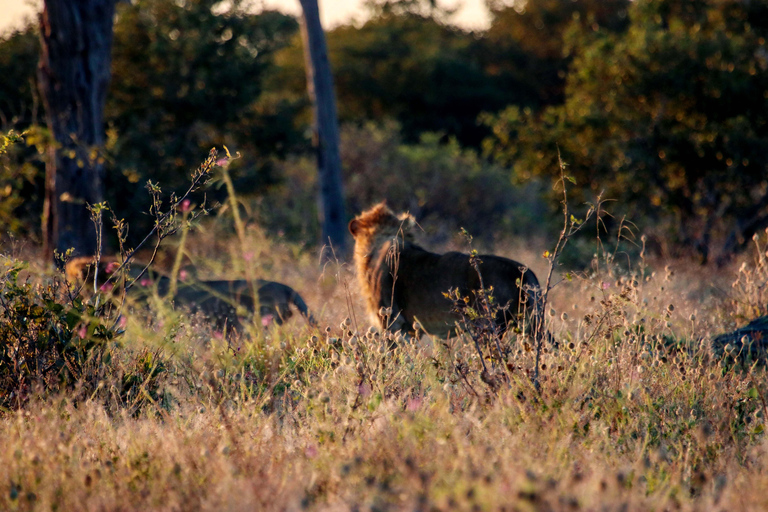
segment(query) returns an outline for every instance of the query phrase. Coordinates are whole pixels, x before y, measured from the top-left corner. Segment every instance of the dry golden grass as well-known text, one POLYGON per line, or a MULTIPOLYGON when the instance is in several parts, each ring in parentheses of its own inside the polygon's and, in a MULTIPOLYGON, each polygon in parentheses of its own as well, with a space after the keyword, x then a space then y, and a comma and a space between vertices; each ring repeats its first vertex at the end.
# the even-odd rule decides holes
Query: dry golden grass
MULTIPOLYGON (((649 262, 648 278, 604 263, 597 272, 563 281, 552 293, 550 327, 561 346, 546 352, 540 393, 532 386, 533 354, 520 339, 508 338, 514 350, 506 368, 495 367, 503 386, 494 394, 480 378, 477 350, 463 340, 434 340, 429 337, 388 350, 381 335, 370 333, 350 270, 334 264, 319 272, 315 258, 266 240, 253 228, 243 257, 239 244, 219 242, 211 231, 198 234, 188 253, 205 277, 242 277, 244 265, 252 265, 255 276, 283 281, 297 289, 320 318, 321 328, 313 331, 300 320, 266 334, 255 328, 229 346, 205 328, 169 311, 156 312, 151 323, 139 315, 131 317, 121 351, 136 352, 149 348, 158 353, 164 369, 154 396, 137 408, 104 398, 107 392, 73 393, 31 401, 21 409, 0 414, 0 509, 5 510, 503 510, 768 510, 765 422, 768 387, 765 367, 722 362, 710 356, 704 339, 732 327, 731 287, 739 266, 717 272, 683 262, 649 262)), ((540 276, 545 272, 539 253, 500 252, 530 263, 540 276)))

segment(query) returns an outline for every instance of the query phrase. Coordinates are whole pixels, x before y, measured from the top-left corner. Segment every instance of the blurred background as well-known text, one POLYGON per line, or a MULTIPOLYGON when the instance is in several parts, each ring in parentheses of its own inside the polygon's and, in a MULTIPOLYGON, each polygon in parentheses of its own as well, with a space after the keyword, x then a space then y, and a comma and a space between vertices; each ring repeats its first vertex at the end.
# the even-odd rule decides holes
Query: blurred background
MULTIPOLYGON (((559 158, 569 178, 569 202, 576 215, 599 197, 609 200, 603 226, 608 237, 630 224, 637 248, 644 233, 650 254, 724 263, 768 224, 768 46, 768 2, 737 0, 477 0, 460 3, 429 0, 320 2, 337 96, 346 212, 349 217, 385 198, 394 210, 411 210, 434 243, 453 244, 463 226, 487 249, 514 239, 538 239, 543 246, 554 241, 562 224, 559 158)), ((146 180, 158 183, 168 192, 185 188, 191 172, 215 145, 242 154, 228 167, 248 219, 268 234, 313 251, 319 244, 317 172, 311 142, 312 110, 307 94, 298 1, 134 0, 116 5, 111 83, 106 102, 106 198, 116 213, 130 223, 129 245, 151 227, 146 180)), ((4 1, 3 35, 0 39, 0 129, 28 132, 23 143, 13 146, 0 162, 0 243, 7 243, 10 236, 40 241, 47 145, 51 143, 36 76, 41 44, 35 3, 4 1)), ((569 245, 573 264, 588 264, 594 251, 594 229, 589 243, 569 245)), ((225 203, 227 189, 215 181, 207 198, 225 203)))

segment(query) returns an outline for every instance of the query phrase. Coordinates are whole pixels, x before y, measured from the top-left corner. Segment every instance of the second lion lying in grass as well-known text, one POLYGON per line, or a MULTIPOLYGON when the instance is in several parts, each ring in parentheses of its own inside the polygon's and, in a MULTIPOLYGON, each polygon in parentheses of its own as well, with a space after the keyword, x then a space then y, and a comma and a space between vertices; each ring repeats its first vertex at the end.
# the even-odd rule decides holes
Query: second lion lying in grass
POLYGON ((416 321, 429 333, 443 336, 451 333, 460 317, 453 310, 453 302, 444 295, 452 290, 457 290, 460 297, 467 297, 477 310, 477 291, 483 286, 492 292, 497 308, 495 319, 500 335, 505 332, 510 322, 518 322, 522 317, 538 325, 541 321, 539 282, 532 271, 516 261, 493 255, 479 255, 480 263, 476 270, 470 262, 470 255, 457 252, 438 254, 427 251, 415 243, 413 232, 416 220, 409 214, 396 215, 382 202, 359 215, 349 223, 349 229, 355 240, 354 259, 359 283, 369 312, 380 328, 395 331, 413 332, 412 324, 416 321))
MULTIPOLYGON (((253 297, 248 281, 244 280, 203 280, 191 279, 177 282, 176 294, 169 298, 171 279, 167 276, 156 272, 148 271, 129 289, 129 295, 136 300, 145 302, 154 294, 161 298, 172 301, 173 305, 187 310, 192 314, 200 313, 214 322, 217 329, 242 330, 241 319, 252 316, 255 311, 253 297)), ((259 301, 259 311, 264 327, 273 322, 280 325, 293 316, 292 306, 305 318, 310 325, 316 325, 315 320, 301 296, 290 287, 282 283, 258 279, 255 283, 259 301)), ((79 257, 68 262, 66 270, 68 279, 81 282, 93 282, 93 257, 79 257)), ((103 288, 111 274, 119 265, 115 260, 106 260, 101 262, 96 282, 103 288)), ((138 277, 138 272, 131 270, 128 276, 129 281, 138 277)))

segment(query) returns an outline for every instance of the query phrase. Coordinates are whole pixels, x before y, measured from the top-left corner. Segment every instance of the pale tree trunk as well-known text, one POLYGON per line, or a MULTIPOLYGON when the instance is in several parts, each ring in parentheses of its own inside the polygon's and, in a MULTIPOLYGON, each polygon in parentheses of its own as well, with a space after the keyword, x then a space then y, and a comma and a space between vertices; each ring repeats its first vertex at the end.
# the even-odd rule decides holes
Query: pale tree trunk
MULTIPOLYGON (((323 244, 330 244, 337 255, 344 256, 346 252, 346 222, 341 174, 341 160, 339 150, 339 134, 334 87, 324 32, 320 20, 317 0, 300 0, 303 12, 302 26, 308 93, 312 102, 314 115, 313 142, 317 155, 320 190, 320 216, 323 244)), ((331 251, 325 251, 325 258, 331 257, 331 251)))
POLYGON ((38 70, 40 87, 46 110, 47 123, 57 146, 50 149, 46 172, 46 193, 43 219, 44 249, 47 258, 51 258, 54 249, 64 252, 72 247, 78 255, 92 255, 99 249, 96 232, 86 205, 103 201, 104 168, 101 150, 105 140, 103 113, 110 75, 115 0, 45 0, 41 21, 41 56, 38 70))

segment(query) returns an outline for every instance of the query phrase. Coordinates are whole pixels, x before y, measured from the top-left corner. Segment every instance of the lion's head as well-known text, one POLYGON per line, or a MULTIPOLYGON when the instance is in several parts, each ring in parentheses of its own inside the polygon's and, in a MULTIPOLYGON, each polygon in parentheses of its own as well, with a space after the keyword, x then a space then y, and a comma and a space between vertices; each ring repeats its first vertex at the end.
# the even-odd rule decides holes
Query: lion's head
POLYGON ((413 216, 408 213, 397 215, 382 200, 382 202, 361 213, 349 223, 349 230, 355 241, 355 254, 360 252, 369 254, 373 250, 383 244, 395 239, 412 242, 414 238, 413 232, 416 222, 413 216))

